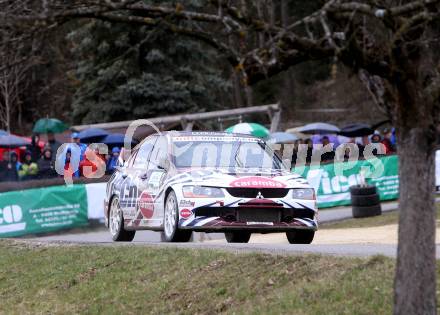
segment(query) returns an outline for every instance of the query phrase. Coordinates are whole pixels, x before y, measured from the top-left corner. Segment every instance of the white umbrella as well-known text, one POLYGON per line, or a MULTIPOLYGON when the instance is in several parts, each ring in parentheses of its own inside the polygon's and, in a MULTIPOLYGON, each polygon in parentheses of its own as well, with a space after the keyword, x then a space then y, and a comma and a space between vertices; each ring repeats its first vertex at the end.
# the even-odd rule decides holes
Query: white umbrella
POLYGON ((298 128, 298 131, 307 134, 335 134, 339 132, 341 130, 336 126, 331 124, 319 122, 315 123, 311 123, 298 128))

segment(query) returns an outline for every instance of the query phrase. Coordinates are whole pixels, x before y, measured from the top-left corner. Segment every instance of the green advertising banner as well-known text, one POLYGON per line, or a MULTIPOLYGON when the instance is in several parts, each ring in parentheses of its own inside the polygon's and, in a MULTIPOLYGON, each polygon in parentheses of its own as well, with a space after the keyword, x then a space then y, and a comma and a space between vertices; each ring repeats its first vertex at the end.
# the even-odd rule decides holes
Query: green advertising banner
POLYGON ((88 224, 87 203, 87 193, 84 185, 73 185, 69 186, 64 185, 57 186, 2 193, 0 195, 0 237, 10 237, 28 234, 47 232, 86 225, 88 224))
POLYGON ((367 160, 361 160, 353 162, 338 162, 316 166, 308 166, 296 168, 293 171, 305 177, 308 181, 315 189, 317 196, 318 206, 324 208, 351 204, 349 186, 360 184, 363 176, 367 183, 377 186, 378 191, 381 200, 392 200, 398 198, 398 157, 395 155, 367 160))

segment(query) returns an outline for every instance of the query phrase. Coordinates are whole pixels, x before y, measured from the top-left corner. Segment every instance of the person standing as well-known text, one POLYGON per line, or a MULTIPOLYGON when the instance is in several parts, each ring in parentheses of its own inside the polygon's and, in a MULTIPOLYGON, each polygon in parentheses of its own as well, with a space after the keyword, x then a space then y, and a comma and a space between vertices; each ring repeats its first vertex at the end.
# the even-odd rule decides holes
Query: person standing
POLYGON ((58 149, 61 145, 61 143, 56 140, 54 135, 52 132, 48 132, 47 135, 48 141, 47 145, 49 146, 51 151, 51 155, 52 161, 55 161, 56 156, 58 149))
MULTIPOLYGON (((17 165, 17 161, 13 162, 11 160, 11 156, 10 152, 6 151, 5 151, 3 155, 3 159, 0 163, 0 181, 2 182, 13 181, 17 181, 18 179, 17 165)), ((15 151, 14 154, 16 155, 15 151)))
POLYGON ((18 171, 18 173, 20 180, 24 180, 35 179, 38 173, 38 167, 36 163, 32 161, 32 152, 30 151, 26 151, 25 153, 23 162, 20 167, 18 171))
POLYGON ((51 178, 56 177, 57 174, 55 170, 52 151, 50 147, 46 147, 43 151, 42 157, 39 160, 37 164, 38 168, 38 178, 51 178))
POLYGON ((31 140, 31 145, 29 149, 30 149, 31 157, 33 162, 37 162, 40 159, 41 155, 41 149, 39 145, 40 138, 38 134, 33 134, 31 140))
POLYGON ((79 133, 75 132, 73 132, 71 136, 71 142, 77 144, 81 150, 81 154, 80 161, 84 159, 84 155, 86 151, 87 147, 87 145, 83 143, 80 142, 79 133))
POLYGON ((114 147, 112 150, 112 154, 110 158, 108 159, 106 167, 106 173, 108 174, 112 174, 115 170, 115 169, 118 164, 119 157, 120 153, 120 149, 118 147, 114 147))

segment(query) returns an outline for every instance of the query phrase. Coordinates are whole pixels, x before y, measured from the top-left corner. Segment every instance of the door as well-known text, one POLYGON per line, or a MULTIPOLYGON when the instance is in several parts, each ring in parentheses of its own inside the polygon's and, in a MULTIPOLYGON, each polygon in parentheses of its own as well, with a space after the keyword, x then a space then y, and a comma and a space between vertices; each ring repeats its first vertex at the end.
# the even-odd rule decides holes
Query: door
POLYGON ((163 201, 160 194, 163 189, 163 184, 167 175, 167 171, 162 162, 166 161, 168 156, 168 142, 166 136, 160 136, 154 146, 149 158, 147 172, 139 176, 138 181, 141 192, 140 201, 140 212, 143 213, 144 220, 142 224, 149 227, 160 227, 163 216, 163 201))
POLYGON ((148 160, 158 136, 151 136, 143 141, 140 145, 134 158, 131 165, 128 166, 125 174, 126 178, 124 184, 124 192, 125 200, 123 210, 125 220, 132 220, 129 226, 138 227, 144 217, 143 213, 141 211, 142 207, 139 206, 141 200, 140 200, 143 189, 143 179, 146 175, 148 167, 148 160))

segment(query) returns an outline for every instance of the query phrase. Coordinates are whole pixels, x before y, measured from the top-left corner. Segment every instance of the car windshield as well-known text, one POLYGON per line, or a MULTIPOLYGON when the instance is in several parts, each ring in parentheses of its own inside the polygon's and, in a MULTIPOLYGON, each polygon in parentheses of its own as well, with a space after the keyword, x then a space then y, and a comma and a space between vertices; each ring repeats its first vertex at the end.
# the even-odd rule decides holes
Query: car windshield
POLYGON ((204 167, 213 168, 239 168, 262 169, 273 169, 280 170, 285 168, 277 155, 262 141, 250 139, 236 139, 232 141, 212 141, 198 140, 195 136, 193 141, 181 141, 177 140, 173 141, 173 163, 178 168, 204 167))

